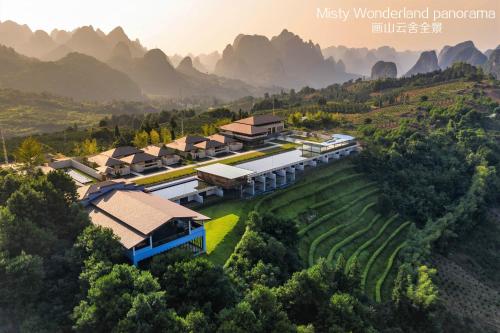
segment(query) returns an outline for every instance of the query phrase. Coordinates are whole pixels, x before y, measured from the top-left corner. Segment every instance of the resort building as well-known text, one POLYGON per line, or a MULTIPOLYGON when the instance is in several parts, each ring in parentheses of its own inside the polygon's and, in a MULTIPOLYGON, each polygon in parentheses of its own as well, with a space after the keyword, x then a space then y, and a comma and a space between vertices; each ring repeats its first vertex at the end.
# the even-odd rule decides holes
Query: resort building
POLYGON ((96 184, 79 189, 80 199, 88 211, 92 223, 112 230, 119 239, 132 263, 136 265, 141 261, 163 252, 180 247, 189 248, 194 254, 206 252, 206 235, 203 223, 209 218, 190 209, 168 200, 143 192, 141 188, 122 182, 109 181, 101 184, 96 184))
POLYGON ((241 197, 251 196, 272 191, 278 188, 286 186, 294 182, 297 174, 308 168, 315 167, 320 164, 328 163, 332 161, 349 155, 358 151, 358 145, 354 139, 354 144, 349 140, 337 144, 334 148, 332 142, 324 144, 331 149, 316 153, 301 149, 297 149, 282 153, 230 166, 228 165, 217 163, 197 168, 197 177, 205 182, 219 187, 225 191, 235 191, 239 193, 241 197))
POLYGON ((284 130, 284 123, 282 118, 274 115, 257 115, 247 118, 241 119, 226 125, 220 126, 219 129, 220 134, 235 139, 250 143, 257 143, 278 135, 284 130))
POLYGON ((194 146, 199 149, 204 151, 205 152, 205 156, 215 156, 224 153, 228 153, 230 148, 226 145, 218 141, 208 139, 205 141, 203 141, 196 144, 194 146))
POLYGON ((97 165, 97 170, 102 174, 107 176, 116 177, 126 176, 132 172, 130 171, 139 172, 143 172, 162 167, 163 161, 161 157, 150 154, 131 146, 121 146, 101 153, 88 158, 88 161, 97 165))
POLYGON ((238 151, 242 149, 243 147, 243 143, 236 140, 232 138, 219 134, 213 134, 213 135, 206 137, 209 139, 213 141, 219 142, 228 147, 230 151, 238 151))
POLYGON ((184 157, 188 157, 189 156, 194 159, 204 158, 206 155, 205 150, 194 145, 205 141, 209 141, 209 139, 200 136, 192 135, 186 136, 173 141, 165 146, 170 149, 174 152, 184 157))
POLYGON ((144 152, 148 154, 152 155, 161 160, 162 164, 166 166, 167 166, 179 163, 180 159, 180 156, 172 153, 167 147, 163 145, 159 146, 155 145, 149 145, 143 149, 144 152))
POLYGON ((99 154, 90 157, 86 160, 97 165, 96 169, 100 174, 113 177, 118 177, 125 176, 130 174, 130 166, 125 163, 125 162, 115 158, 107 156, 103 154, 99 154))
POLYGON ((142 172, 147 171, 153 169, 157 169, 162 167, 162 160, 159 158, 153 155, 140 151, 140 152, 120 158, 120 160, 124 162, 131 167, 129 168, 136 172, 142 172))

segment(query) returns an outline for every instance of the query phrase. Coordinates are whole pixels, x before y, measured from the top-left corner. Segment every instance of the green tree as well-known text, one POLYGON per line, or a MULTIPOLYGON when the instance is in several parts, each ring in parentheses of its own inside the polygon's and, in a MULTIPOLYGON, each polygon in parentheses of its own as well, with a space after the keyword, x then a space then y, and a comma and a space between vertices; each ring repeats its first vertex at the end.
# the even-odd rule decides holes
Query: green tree
POLYGON ((167 144, 171 142, 172 141, 172 137, 170 132, 166 127, 162 127, 161 130, 161 139, 164 144, 167 144))
POLYGON ((0 304, 3 314, 0 319, 0 324, 6 331, 18 332, 21 323, 28 318, 33 311, 33 306, 39 299, 42 290, 44 274, 43 261, 39 256, 28 255, 23 252, 13 258, 9 258, 5 252, 0 252, 0 304))
POLYGON ((421 265, 418 269, 417 283, 409 283, 407 290, 407 294, 410 300, 416 305, 423 309, 427 309, 436 303, 438 298, 438 291, 437 287, 433 284, 432 277, 437 273, 436 269, 429 268, 425 265, 421 265))
POLYGON ((41 144, 35 139, 31 137, 24 139, 14 154, 17 162, 21 163, 24 170, 30 173, 34 171, 35 167, 41 165, 45 160, 41 144))
POLYGON ((131 307, 124 318, 119 321, 114 331, 126 333, 131 332, 142 332, 146 333, 163 332, 181 333, 186 331, 185 322, 172 310, 168 309, 165 300, 165 293, 161 291, 144 294, 139 294, 133 299, 131 307))
POLYGON ((286 314, 282 309, 274 293, 267 287, 257 285, 245 296, 244 300, 231 309, 227 309, 221 312, 220 319, 221 323, 218 332, 277 332, 294 332, 295 328, 288 318, 286 314))
POLYGON ((160 136, 158 132, 154 129, 152 129, 149 134, 150 140, 152 142, 150 143, 155 145, 160 143, 160 136))
POLYGON ((200 308, 208 306, 215 312, 218 312, 227 306, 232 305, 235 301, 235 291, 229 280, 220 267, 214 265, 206 259, 198 257, 191 260, 187 260, 175 263, 166 267, 165 272, 161 274, 160 281, 162 287, 166 292, 166 296, 168 304, 172 304, 180 314, 185 314, 195 308, 200 308))
POLYGON ((134 137, 133 141, 132 141, 134 146, 138 148, 143 148, 147 146, 148 145, 149 137, 148 133, 145 131, 140 131, 142 132, 137 132, 134 137))
POLYGON ((96 154, 98 151, 97 145, 97 141, 94 137, 94 139, 86 139, 82 142, 81 147, 81 154, 85 156, 92 155, 96 154))
MULTIPOLYGON (((162 301, 157 298, 163 298, 164 293, 160 291, 160 286, 157 280, 148 272, 139 270, 135 267, 128 264, 114 265, 110 273, 102 276, 92 282, 86 296, 73 311, 74 329, 79 332, 110 332, 121 325, 127 326, 130 320, 127 320, 127 314, 131 314, 132 320, 141 316, 143 320, 148 320, 155 315, 150 309, 150 305, 162 307, 162 301), (141 313, 144 309, 145 313, 141 313)), ((139 325, 143 324, 148 325, 150 324, 140 322, 135 324, 139 325)), ((161 318, 157 318, 159 321, 164 320, 161 318)))
POLYGON ((305 270, 294 273, 292 277, 281 286, 277 288, 276 292, 278 299, 287 313, 289 318, 296 324, 302 324, 306 325, 318 321, 324 308, 325 310, 328 306, 330 298, 335 289, 334 271, 328 266, 325 260, 320 260, 317 264, 305 270))

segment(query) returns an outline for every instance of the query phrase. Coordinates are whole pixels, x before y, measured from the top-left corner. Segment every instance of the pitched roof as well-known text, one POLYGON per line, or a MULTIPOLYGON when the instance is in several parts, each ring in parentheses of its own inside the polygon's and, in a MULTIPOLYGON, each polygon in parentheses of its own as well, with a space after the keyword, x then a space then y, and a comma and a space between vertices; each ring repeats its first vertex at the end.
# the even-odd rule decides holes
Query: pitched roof
POLYGON ((93 224, 101 226, 105 228, 111 229, 115 235, 119 237, 120 242, 126 249, 130 249, 147 238, 147 236, 132 228, 122 223, 118 220, 95 207, 92 207, 89 211, 89 216, 93 224))
POLYGON ((116 158, 120 158, 126 156, 127 156, 141 152, 142 151, 136 148, 137 147, 127 146, 119 146, 121 147, 114 148, 101 153, 102 154, 111 157, 116 158))
POLYGON ((244 134, 248 135, 261 134, 267 133, 267 129, 265 128, 259 128, 248 124, 238 123, 234 122, 226 125, 221 126, 220 128, 227 131, 244 134))
POLYGON ((143 149, 144 152, 152 155, 157 157, 161 157, 166 156, 173 155, 165 146, 165 145, 158 146, 154 145, 149 145, 143 149))
POLYGON ((257 115, 235 121, 237 123, 252 125, 257 126, 270 123, 281 122, 282 118, 278 116, 267 114, 263 115, 257 115))
POLYGON ((188 151, 195 149, 195 144, 205 141, 210 140, 204 137, 192 135, 188 135, 188 136, 183 137, 176 140, 166 145, 169 148, 185 152, 188 151))
POLYGON ((217 148, 218 147, 224 146, 224 144, 220 142, 212 140, 206 140, 208 141, 203 141, 196 144, 194 146, 201 149, 217 148))
POLYGON ((174 218, 192 218, 196 220, 207 220, 209 218, 192 210, 170 201, 154 195, 140 191, 128 190, 114 190, 92 201, 92 204, 107 214, 124 223, 128 226, 146 235, 174 218))
POLYGON ((138 153, 120 158, 120 160, 128 164, 133 164, 148 161, 155 160, 159 158, 157 157, 152 155, 141 151, 138 153))
POLYGON ((125 163, 124 162, 112 157, 105 155, 102 153, 90 157, 89 156, 88 161, 95 163, 100 166, 103 167, 107 166, 110 167, 118 165, 122 165, 125 163))
POLYGON ((214 134, 212 135, 207 137, 208 139, 219 142, 225 144, 227 144, 235 142, 236 140, 232 138, 219 134, 214 134))

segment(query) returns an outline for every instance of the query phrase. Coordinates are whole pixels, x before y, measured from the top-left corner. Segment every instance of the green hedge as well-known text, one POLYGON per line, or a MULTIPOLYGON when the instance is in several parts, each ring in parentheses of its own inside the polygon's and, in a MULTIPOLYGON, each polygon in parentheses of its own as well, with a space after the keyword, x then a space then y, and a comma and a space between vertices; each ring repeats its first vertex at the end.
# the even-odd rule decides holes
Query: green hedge
POLYGON ((370 258, 363 271, 361 278, 361 288, 364 292, 365 290, 366 282, 369 271, 371 267, 377 258, 380 254, 386 247, 392 239, 393 239, 404 229, 412 223, 408 221, 399 226, 385 241, 374 253, 370 258))
POLYGON ((391 255, 388 261, 385 269, 383 273, 377 281, 375 291, 375 298, 377 302, 381 302, 381 289, 384 282, 392 268, 394 261, 397 256, 399 252, 399 251, 408 243, 404 242, 398 246, 391 255))
POLYGON ((346 263, 346 269, 350 266, 353 260, 357 257, 358 257, 361 252, 368 247, 374 242, 383 234, 390 224, 398 218, 399 214, 395 214, 385 222, 385 224, 381 227, 376 235, 368 240, 359 247, 349 258, 346 263))
MULTIPOLYGON (((324 184, 322 185, 316 188, 314 192, 310 193, 307 194, 299 198, 297 198, 285 203, 271 208, 271 211, 275 211, 286 206, 290 205, 290 203, 308 198, 315 195, 324 190, 332 186, 338 185, 339 184, 347 180, 348 180, 359 177, 363 174, 359 173, 354 173, 356 174, 347 175, 343 177, 339 178, 336 178, 336 180, 330 183, 325 184, 324 185, 325 179, 319 181, 324 184)), ((310 183, 306 185, 310 185, 312 183, 310 183)))
MULTIPOLYGON (((311 209, 316 209, 320 207, 324 206, 339 199, 340 198, 336 196, 319 202, 313 205, 311 205, 311 209)), ((376 184, 376 182, 370 182, 363 185, 348 192, 342 193, 341 197, 349 195, 356 192, 372 186, 376 184)))
POLYGON ((363 209, 354 219, 350 221, 332 228, 327 232, 322 234, 313 240, 309 248, 308 261, 310 266, 314 265, 314 253, 317 247, 322 241, 326 239, 332 235, 337 231, 343 228, 351 225, 356 223, 366 212, 369 208, 373 207, 376 203, 374 202, 366 205, 363 209))
MULTIPOLYGON (((360 196, 354 200, 338 209, 330 213, 326 214, 321 217, 317 219, 312 223, 298 231, 298 236, 302 236, 309 231, 324 222, 324 221, 329 219, 344 212, 357 203, 363 200, 373 194, 378 192, 380 189, 375 189, 360 196)), ((336 197, 338 198, 352 194, 363 189, 361 188, 356 190, 342 196, 336 197)), ((362 186, 365 187, 367 186, 362 186)))
POLYGON ((367 227, 364 228, 352 234, 335 245, 329 252, 327 258, 327 263, 332 264, 335 256, 338 250, 351 242, 355 239, 361 236, 372 228, 374 224, 378 221, 381 216, 380 214, 377 214, 372 220, 367 227))

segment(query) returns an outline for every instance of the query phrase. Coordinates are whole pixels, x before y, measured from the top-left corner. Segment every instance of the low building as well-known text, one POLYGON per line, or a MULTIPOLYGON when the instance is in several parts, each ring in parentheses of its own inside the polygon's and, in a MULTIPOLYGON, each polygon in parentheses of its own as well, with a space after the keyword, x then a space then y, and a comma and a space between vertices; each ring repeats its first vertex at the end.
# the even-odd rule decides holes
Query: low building
POLYGON ((230 148, 226 145, 218 141, 208 139, 208 140, 200 142, 194 145, 197 148, 204 151, 205 152, 205 156, 215 156, 224 153, 228 153, 230 148))
POLYGON ((202 142, 210 140, 204 137, 193 135, 190 135, 183 137, 173 141, 165 146, 170 149, 174 152, 184 157, 188 157, 189 156, 194 159, 204 158, 206 155, 204 150, 197 147, 195 145, 202 142))
POLYGON ((108 150, 96 155, 89 157, 87 161, 94 163, 99 167, 95 168, 103 175, 114 177, 119 177, 128 175, 131 171, 142 172, 163 167, 162 166, 162 160, 160 157, 144 152, 144 151, 131 146, 123 146, 108 150))
POLYGON ((206 252, 206 235, 203 223, 209 218, 192 210, 160 197, 145 193, 138 188, 134 188, 123 183, 108 182, 102 186, 96 185, 92 188, 80 191, 83 198, 82 202, 86 207, 93 224, 111 229, 125 249, 128 256, 135 266, 141 261, 174 248, 183 247, 189 248, 194 254, 206 252))
POLYGON ((130 166, 131 170, 138 172, 142 172, 160 168, 162 167, 162 163, 161 159, 157 157, 147 153, 140 151, 140 152, 127 156, 120 158, 120 160, 124 162, 130 166))
POLYGON ((254 116, 238 120, 229 124, 225 125, 219 127, 220 134, 238 140, 250 143, 257 143, 276 136, 284 130, 284 123, 282 118, 274 115, 256 115, 254 116))
POLYGON ((196 169, 198 178, 210 184, 213 184, 220 187, 224 189, 238 189, 242 190, 244 186, 248 183, 248 176, 254 173, 251 171, 228 165, 219 163, 215 163, 207 166, 200 167, 196 169))
POLYGON ((301 149, 304 154, 308 152, 311 156, 314 154, 325 154, 349 146, 357 145, 357 141, 355 137, 343 134, 333 134, 330 139, 322 142, 318 142, 303 140, 301 141, 302 145, 301 149))
POLYGON ((167 147, 163 145, 159 146, 155 145, 149 145, 143 149, 144 152, 154 156, 160 159, 163 165, 167 166, 179 163, 180 159, 180 156, 172 153, 167 147))
POLYGON ((118 159, 101 154, 99 154, 87 158, 88 161, 97 165, 98 167, 95 169, 102 175, 106 175, 114 177, 118 177, 125 176, 130 174, 130 166, 125 163, 125 162, 118 159))
POLYGON ((243 147, 243 143, 232 138, 219 134, 214 134, 212 135, 207 137, 208 139, 219 142, 227 146, 228 146, 229 150, 232 151, 238 151, 242 149, 243 147))
POLYGON ((221 188, 225 190, 235 190, 239 192, 240 196, 251 196, 276 190, 275 189, 287 186, 294 182, 296 178, 296 174, 306 169, 313 168, 321 164, 325 164, 350 155, 357 152, 359 147, 355 139, 347 141, 348 137, 343 137, 347 140, 342 143, 336 143, 335 147, 331 146, 333 142, 325 145, 330 149, 319 152, 318 153, 297 149, 245 162, 230 166, 218 163, 203 166, 196 168, 197 172, 197 177, 205 182, 221 188))

